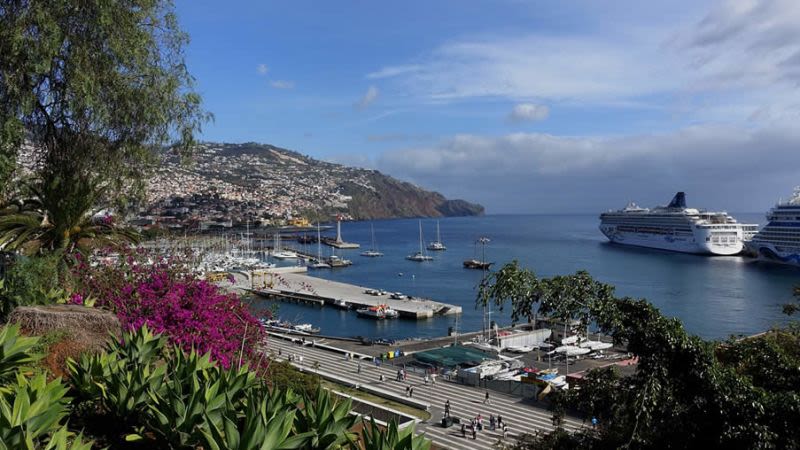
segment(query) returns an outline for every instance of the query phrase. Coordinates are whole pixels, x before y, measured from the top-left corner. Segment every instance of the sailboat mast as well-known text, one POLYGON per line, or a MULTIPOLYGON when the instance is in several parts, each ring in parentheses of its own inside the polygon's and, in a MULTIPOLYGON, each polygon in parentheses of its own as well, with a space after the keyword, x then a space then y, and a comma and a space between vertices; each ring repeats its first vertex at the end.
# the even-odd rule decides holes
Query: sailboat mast
POLYGON ((419 222, 419 253, 422 254, 423 252, 423 243, 422 230, 421 219, 419 222))

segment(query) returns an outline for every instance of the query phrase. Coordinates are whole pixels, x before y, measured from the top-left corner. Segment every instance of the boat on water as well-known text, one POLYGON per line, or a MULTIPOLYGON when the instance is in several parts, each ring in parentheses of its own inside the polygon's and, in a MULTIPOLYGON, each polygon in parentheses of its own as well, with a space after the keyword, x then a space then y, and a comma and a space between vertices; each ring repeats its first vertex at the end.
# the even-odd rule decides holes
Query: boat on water
POLYGON ((334 254, 325 259, 324 262, 328 264, 330 268, 335 268, 351 266, 353 264, 351 260, 341 258, 334 254))
POLYGON ((463 261, 463 267, 469 269, 488 270, 493 263, 494 262, 487 262, 485 256, 485 247, 488 242, 490 242, 490 239, 486 237, 482 237, 477 239, 475 243, 475 253, 477 253, 477 246, 479 243, 482 247, 481 260, 474 258, 463 261))
POLYGON ((436 225, 436 240, 428 244, 427 249, 433 251, 442 251, 446 250, 446 246, 442 243, 440 233, 440 227, 438 219, 436 225))
POLYGON ((330 269, 332 266, 328 263, 324 261, 322 257, 321 246, 321 234, 319 222, 318 221, 317 228, 317 258, 308 262, 307 267, 313 269, 330 269))
POLYGON ((374 227, 371 223, 371 248, 361 253, 361 256, 370 257, 380 257, 385 255, 377 249, 375 236, 374 227))
POLYGON ((276 232, 274 239, 274 246, 272 254, 273 258, 284 260, 285 259, 295 259, 300 258, 298 254, 294 252, 282 249, 281 245, 281 241, 280 234, 276 232))
POLYGON ((358 315, 379 320, 395 318, 399 316, 399 313, 395 310, 391 309, 388 305, 384 304, 365 308, 356 309, 358 315))
POLYGON ((334 306, 341 309, 350 309, 351 305, 348 302, 343 299, 335 299, 333 305, 334 306))
POLYGON ((419 251, 411 255, 409 255, 405 258, 408 260, 420 262, 429 261, 433 260, 434 258, 430 256, 425 253, 423 243, 422 225, 420 219, 419 224, 419 251))
POLYGON ((298 324, 292 324, 292 323, 274 319, 261 319, 261 323, 269 330, 289 333, 293 333, 309 335, 319 333, 321 329, 313 327, 311 324, 306 323, 298 324))
POLYGON ((792 196, 788 201, 779 201, 766 215, 768 222, 761 230, 757 232, 747 244, 747 248, 761 261, 791 265, 800 266, 800 187, 795 187, 792 196))
POLYGON ((723 255, 735 255, 741 252, 757 225, 739 223, 726 212, 713 212, 686 207, 685 192, 678 192, 667 206, 659 206, 651 209, 639 207, 634 203, 629 203, 624 209, 608 211, 600 215, 600 230, 612 243, 694 254, 723 255))

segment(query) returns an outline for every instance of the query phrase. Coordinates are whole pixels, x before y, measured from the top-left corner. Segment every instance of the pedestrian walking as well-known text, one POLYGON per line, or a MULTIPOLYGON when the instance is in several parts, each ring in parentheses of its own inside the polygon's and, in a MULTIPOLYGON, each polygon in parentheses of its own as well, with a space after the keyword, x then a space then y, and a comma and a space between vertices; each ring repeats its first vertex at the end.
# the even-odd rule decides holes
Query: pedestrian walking
POLYGON ((410 399, 413 395, 413 390, 414 390, 413 386, 412 386, 409 391, 409 397, 410 399))
POLYGON ((592 417, 591 421, 592 425, 593 430, 594 429, 596 428, 598 423, 598 419, 596 417, 592 417))
POLYGON ((472 428, 472 436, 473 440, 476 440, 476 429, 474 425, 472 428))
POLYGON ((361 362, 359 361, 357 365, 357 373, 360 374, 361 372, 361 362))
POLYGON ((508 435, 508 429, 507 425, 504 425, 503 428, 503 439, 507 439, 508 435))
POLYGON ((496 428, 496 420, 494 415, 492 414, 490 414, 489 423, 491 429, 493 432, 496 428))
POLYGON ((503 423, 502 416, 499 414, 498 413, 497 420, 497 427, 502 428, 504 424, 503 423))
POLYGON ((400 382, 402 377, 401 370, 398 370, 397 372, 396 381, 400 382))
POLYGON ((384 381, 384 375, 381 373, 379 377, 379 380, 382 384, 384 381))
POLYGON ((451 408, 449 400, 450 399, 446 400, 444 408, 445 413, 445 417, 450 417, 450 408, 451 408))
POLYGON ((483 403, 486 404, 490 404, 489 398, 489 394, 488 389, 485 394, 485 398, 483 403))
POLYGON ((424 378, 424 384, 427 385, 429 381, 429 376, 426 374, 424 378))
POLYGON ((461 433, 463 438, 466 438, 466 426, 463 422, 461 425, 461 433))
POLYGON ((431 377, 432 385, 436 385, 436 374, 434 373, 435 374, 431 374, 431 377))
POLYGON ((410 386, 406 386, 406 394, 407 398, 409 396, 410 386))
POLYGON ((278 353, 279 356, 283 355, 282 354, 282 349, 279 348, 278 353))

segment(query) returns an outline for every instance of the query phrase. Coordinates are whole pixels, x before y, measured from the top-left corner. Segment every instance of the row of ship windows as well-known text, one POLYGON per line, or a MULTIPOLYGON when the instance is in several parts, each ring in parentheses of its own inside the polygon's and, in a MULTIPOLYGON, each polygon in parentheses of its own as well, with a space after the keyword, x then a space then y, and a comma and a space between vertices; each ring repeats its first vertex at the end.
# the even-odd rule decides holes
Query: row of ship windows
POLYGON ((621 232, 650 233, 648 234, 662 234, 666 235, 679 234, 682 232, 691 235, 691 230, 687 228, 685 229, 666 228, 648 227, 620 226, 617 226, 617 230, 621 232))
POLYGON ((765 242, 784 243, 791 243, 800 244, 800 238, 795 238, 773 237, 759 236, 753 239, 755 241, 765 242))

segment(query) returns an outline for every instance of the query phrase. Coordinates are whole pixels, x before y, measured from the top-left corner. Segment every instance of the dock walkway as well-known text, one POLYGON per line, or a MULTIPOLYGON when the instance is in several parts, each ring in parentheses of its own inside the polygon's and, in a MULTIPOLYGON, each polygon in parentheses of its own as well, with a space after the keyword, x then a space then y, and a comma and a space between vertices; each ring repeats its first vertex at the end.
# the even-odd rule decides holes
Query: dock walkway
POLYGON ((399 300, 389 298, 389 295, 372 295, 365 292, 368 288, 360 286, 313 277, 306 274, 303 267, 296 270, 264 271, 252 278, 252 288, 255 293, 264 296, 289 299, 326 305, 333 305, 336 300, 344 300, 354 308, 371 307, 381 305, 387 305, 398 312, 401 318, 422 319, 437 315, 461 314, 462 310, 461 306, 444 303, 428 299, 415 298, 399 300))

